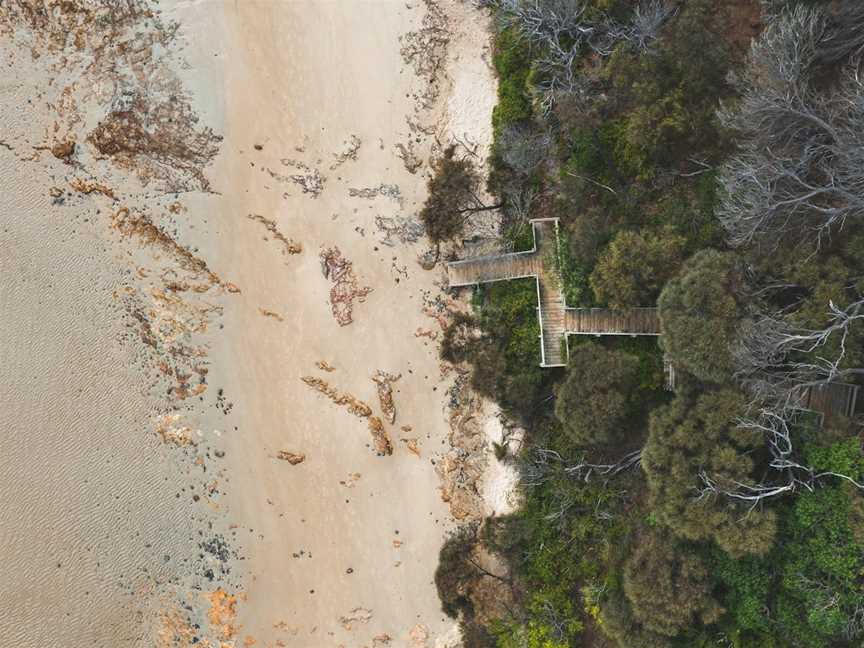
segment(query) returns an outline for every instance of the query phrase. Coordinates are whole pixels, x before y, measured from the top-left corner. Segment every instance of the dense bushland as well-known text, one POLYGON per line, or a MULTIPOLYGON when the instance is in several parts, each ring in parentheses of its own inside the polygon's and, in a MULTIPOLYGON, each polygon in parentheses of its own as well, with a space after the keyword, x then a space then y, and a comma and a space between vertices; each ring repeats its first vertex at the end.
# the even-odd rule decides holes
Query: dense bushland
POLYGON ((864 10, 858 2, 707 0, 680 2, 612 0, 483 0, 497 21, 494 63, 499 76, 499 103, 493 118, 495 141, 487 187, 505 214, 504 235, 517 246, 526 244, 527 218, 558 216, 566 239, 558 270, 569 306, 660 306, 662 338, 570 340, 570 364, 566 370, 540 370, 534 287, 529 281, 497 284, 474 293, 474 313, 456 318, 441 347, 445 359, 472 365, 473 384, 527 430, 525 444, 513 461, 520 471, 523 506, 516 514, 487 520, 475 542, 507 559, 516 609, 496 620, 479 624, 454 567, 454 585, 438 582, 446 609, 467 619, 468 646, 547 648, 617 646, 621 648, 836 648, 861 645, 864 635, 864 467, 861 416, 820 415, 802 409, 802 394, 835 381, 864 385, 864 88, 860 80, 864 41, 864 10), (675 394, 663 390, 663 356, 677 368, 675 394))

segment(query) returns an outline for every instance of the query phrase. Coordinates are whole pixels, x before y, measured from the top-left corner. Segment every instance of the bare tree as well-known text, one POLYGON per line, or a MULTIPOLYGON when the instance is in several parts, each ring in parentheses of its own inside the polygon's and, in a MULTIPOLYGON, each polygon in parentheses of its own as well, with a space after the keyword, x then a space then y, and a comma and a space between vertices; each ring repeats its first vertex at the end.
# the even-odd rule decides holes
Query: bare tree
POLYGON ((797 461, 791 433, 791 425, 795 423, 795 416, 788 410, 781 414, 769 408, 764 408, 751 417, 742 417, 737 423, 740 429, 763 434, 771 458, 768 465, 769 471, 763 481, 748 484, 737 481, 725 482, 719 481, 703 469, 699 474, 702 485, 697 494, 697 499, 713 496, 722 496, 735 500, 749 503, 752 509, 772 498, 802 490, 814 491, 822 481, 830 477, 842 479, 849 482, 859 489, 864 490, 864 484, 859 483, 849 476, 831 471, 818 471, 797 461))
POLYGON ((828 65, 839 63, 850 59, 857 64, 864 53, 864 5, 858 0, 842 0, 837 9, 829 18, 825 37, 820 44, 817 60, 819 64, 828 65))
POLYGON ((647 49, 658 36, 663 25, 674 12, 663 0, 646 0, 637 6, 630 22, 619 22, 605 13, 589 12, 586 0, 482 0, 483 6, 495 8, 501 28, 513 27, 535 48, 542 52, 535 63, 539 73, 536 88, 539 104, 545 115, 560 97, 587 98, 593 82, 577 65, 584 53, 590 52, 602 58, 608 57, 621 42, 625 43, 639 51, 647 49))
POLYGON ((864 319, 864 297, 843 308, 830 301, 828 308, 829 319, 823 329, 812 329, 795 326, 779 314, 765 315, 746 325, 733 355, 736 367, 736 376, 759 403, 768 404, 777 412, 796 406, 807 389, 817 388, 858 375, 864 375, 864 368, 845 366, 852 324, 864 319))
POLYGON ((578 480, 588 482, 593 476, 606 477, 612 477, 639 466, 642 453, 641 449, 629 453, 613 464, 597 464, 588 462, 585 457, 575 463, 569 463, 556 451, 544 448, 538 448, 534 452, 532 457, 523 471, 523 483, 530 486, 542 484, 553 470, 560 470, 569 477, 578 480))
POLYGON ((552 140, 551 136, 545 132, 538 132, 530 127, 520 123, 516 123, 505 127, 495 141, 495 151, 507 166, 525 176, 530 175, 548 158, 552 140))
POLYGON ((700 474, 702 486, 696 497, 720 495, 757 506, 768 499, 802 490, 812 491, 825 479, 831 477, 845 480, 864 491, 864 486, 847 475, 829 471, 817 471, 801 462, 794 446, 792 430, 801 423, 803 398, 808 390, 818 388, 854 375, 864 375, 864 368, 844 366, 852 324, 864 319, 864 297, 844 308, 829 302, 829 318, 822 329, 811 329, 793 325, 781 314, 762 315, 745 326, 738 345, 733 354, 737 369, 736 377, 751 396, 750 412, 738 419, 737 426, 742 432, 761 435, 770 457, 766 473, 761 481, 752 483, 733 482, 723 483, 704 470, 700 474))
POLYGON ((724 125, 738 131, 744 137, 740 152, 726 164, 720 179, 725 192, 718 213, 731 244, 737 246, 759 242, 775 245, 781 240, 790 238, 819 247, 825 237, 843 226, 848 219, 864 219, 864 85, 850 70, 836 89, 821 93, 814 90, 812 83, 813 66, 821 44, 826 36, 826 21, 821 11, 799 7, 778 18, 754 44, 748 66, 738 83, 743 95, 741 102, 734 110, 722 110, 719 114, 724 125))
POLYGON ((629 43, 639 51, 647 50, 659 36, 660 30, 670 17, 676 13, 677 9, 669 6, 661 0, 649 0, 636 7, 632 21, 631 32, 627 39, 629 43))

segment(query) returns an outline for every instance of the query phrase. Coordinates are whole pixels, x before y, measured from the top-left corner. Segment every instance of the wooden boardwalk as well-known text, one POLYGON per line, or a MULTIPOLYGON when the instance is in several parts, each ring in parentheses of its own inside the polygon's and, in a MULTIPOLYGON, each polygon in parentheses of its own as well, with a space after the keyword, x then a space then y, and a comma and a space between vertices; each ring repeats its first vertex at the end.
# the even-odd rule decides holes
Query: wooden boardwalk
POLYGON ((536 277, 542 270, 542 263, 535 251, 527 252, 513 253, 452 262, 448 266, 448 273, 450 287, 467 286, 497 281, 531 277, 536 277))
POLYGON ((538 298, 538 320, 540 327, 541 367, 565 366, 567 359, 566 336, 583 334, 600 335, 659 335, 659 321, 656 308, 638 308, 622 310, 573 308, 567 308, 555 269, 546 267, 548 260, 558 258, 558 219, 536 219, 531 221, 535 246, 529 251, 488 256, 448 263, 448 277, 451 288, 521 278, 535 278, 538 298))
POLYGON ((566 308, 565 326, 567 334, 598 335, 660 335, 658 308, 634 308, 622 310, 618 310, 599 308, 566 308))
MULTIPOLYGON (((661 335, 658 308, 633 308, 617 310, 604 308, 567 308, 555 267, 546 267, 547 263, 559 258, 558 219, 535 219, 530 221, 533 231, 534 245, 531 251, 488 256, 448 263, 447 269, 450 287, 466 286, 522 278, 535 278, 538 304, 537 310, 540 333, 541 367, 563 367, 569 358, 569 349, 566 341, 567 335, 604 335, 657 336, 661 335)), ((832 383, 827 386, 805 390, 801 397, 801 408, 827 415, 854 416, 858 408, 858 386, 841 383, 832 383)), ((675 389, 675 367, 664 357, 664 369, 667 389, 675 389)))

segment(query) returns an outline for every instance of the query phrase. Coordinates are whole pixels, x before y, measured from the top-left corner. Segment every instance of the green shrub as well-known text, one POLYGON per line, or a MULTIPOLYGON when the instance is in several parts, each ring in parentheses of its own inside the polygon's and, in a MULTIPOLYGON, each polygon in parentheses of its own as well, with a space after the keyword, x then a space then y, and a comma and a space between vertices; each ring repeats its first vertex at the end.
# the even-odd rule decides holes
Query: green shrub
POLYGON ((515 29, 509 28, 498 33, 495 40, 493 59, 493 63, 498 75, 498 102, 493 111, 492 117, 493 129, 497 134, 504 127, 530 118, 532 113, 530 97, 528 92, 527 83, 531 62, 529 49, 526 42, 520 39, 515 29))

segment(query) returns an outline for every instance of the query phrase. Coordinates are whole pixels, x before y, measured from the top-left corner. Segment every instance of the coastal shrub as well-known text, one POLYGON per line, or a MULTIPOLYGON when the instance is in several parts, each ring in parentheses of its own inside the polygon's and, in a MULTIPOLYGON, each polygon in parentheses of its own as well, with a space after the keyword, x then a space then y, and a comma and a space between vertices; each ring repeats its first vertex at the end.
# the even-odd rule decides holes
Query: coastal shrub
POLYGON ((456 147, 451 145, 445 149, 442 155, 433 165, 432 176, 428 183, 428 196, 420 212, 420 216, 430 241, 438 247, 441 243, 457 238, 462 232, 466 221, 474 213, 498 208, 501 205, 485 205, 478 199, 478 192, 481 182, 480 177, 473 164, 467 157, 459 158, 456 154, 456 147))
POLYGON ((628 430, 628 420, 633 410, 633 395, 637 386, 639 363, 637 358, 621 351, 607 349, 597 344, 588 343, 571 350, 570 361, 566 378, 556 391, 555 415, 574 444, 581 445, 601 445, 620 440, 628 430))
POLYGON ((521 422, 527 422, 549 381, 554 381, 556 374, 540 368, 539 325, 537 318, 537 302, 535 282, 531 279, 495 283, 488 286, 485 293, 485 300, 480 313, 480 320, 484 335, 483 341, 477 346, 472 362, 472 384, 479 392, 492 396, 508 412, 521 422))
POLYGON ((707 171, 698 176, 695 181, 678 183, 669 191, 659 198, 656 209, 646 223, 656 227, 667 227, 684 239, 684 256, 689 256, 701 249, 721 246, 723 238, 722 230, 715 215, 715 209, 718 199, 718 188, 716 172, 707 171))
POLYGON ((702 394, 694 399, 687 395, 679 395, 670 404, 654 410, 651 415, 648 440, 642 454, 642 467, 648 482, 651 505, 659 521, 681 538, 691 540, 713 540, 731 555, 764 554, 772 548, 776 531, 776 516, 773 511, 762 509, 747 510, 746 506, 722 497, 695 497, 703 486, 703 474, 722 486, 733 488, 735 484, 753 484, 754 453, 763 443, 760 435, 738 428, 736 420, 745 410, 745 400, 736 390, 726 389, 702 394))
POLYGON ((842 484, 833 484, 812 492, 806 492, 778 509, 779 521, 777 547, 765 556, 732 557, 717 548, 709 548, 706 553, 708 564, 722 594, 721 601, 727 612, 727 618, 721 625, 729 636, 738 637, 742 646, 776 646, 780 648, 831 648, 835 646, 856 645, 864 635, 861 612, 864 607, 864 587, 860 576, 864 567, 864 536, 862 530, 864 503, 855 489, 842 484))
POLYGON ((640 648, 672 648, 672 643, 669 637, 652 631, 645 627, 636 619, 631 607, 624 594, 619 588, 609 593, 600 608, 599 620, 603 633, 614 640, 620 648, 629 648, 638 646, 640 648))
POLYGON ((722 609, 711 594, 712 584, 707 568, 698 556, 688 553, 665 531, 649 531, 639 537, 625 565, 623 579, 623 587, 632 609, 634 617, 646 628, 655 633, 672 637, 694 624, 710 625, 719 619, 722 609))
POLYGON ((650 401, 649 405, 655 405, 654 398, 660 395, 669 395, 664 390, 665 379, 663 361, 663 352, 659 345, 657 337, 651 336, 639 336, 635 337, 623 336, 609 336, 602 339, 602 343, 605 347, 621 351, 633 356, 638 359, 637 386, 640 393, 636 395, 650 401))
POLYGON ((658 300, 662 336, 661 343, 673 361, 703 381, 721 383, 731 380, 732 364, 731 351, 743 313, 739 295, 743 286, 743 278, 737 258, 731 253, 723 253, 712 250, 703 250, 687 261, 678 276, 666 285, 658 300))
POLYGON ((566 232, 559 233, 561 237, 556 267, 566 305, 570 307, 593 305, 593 296, 588 284, 588 277, 585 267, 573 253, 566 232))
POLYGON ((613 308, 622 309, 637 306, 651 306, 668 280, 677 273, 682 262, 684 239, 666 228, 658 231, 620 231, 601 254, 590 278, 591 287, 597 300, 613 308))
POLYGON ((492 121, 494 133, 499 133, 506 127, 530 118, 532 113, 530 97, 527 83, 531 64, 530 50, 526 41, 520 38, 516 29, 510 28, 500 31, 496 36, 494 45, 493 64, 498 75, 498 102, 493 110, 492 121))

